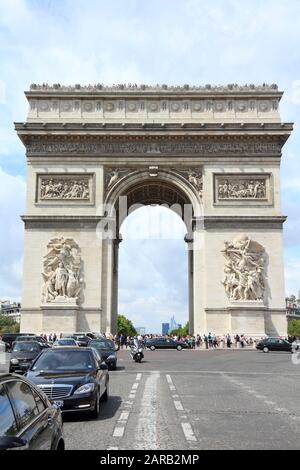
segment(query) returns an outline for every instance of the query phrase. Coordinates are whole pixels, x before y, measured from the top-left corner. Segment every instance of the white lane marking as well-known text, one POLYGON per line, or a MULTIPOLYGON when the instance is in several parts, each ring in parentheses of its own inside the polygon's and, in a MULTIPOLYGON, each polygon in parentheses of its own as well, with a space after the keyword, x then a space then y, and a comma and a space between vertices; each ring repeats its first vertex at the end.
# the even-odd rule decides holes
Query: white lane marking
POLYGON ((113 433, 113 437, 123 437, 125 430, 125 426, 116 426, 113 433))
POLYGON ((181 423, 182 429, 184 434, 187 441, 191 441, 196 442, 197 440, 195 435, 190 424, 191 423, 181 423))
MULTIPOLYGON (((133 405, 137 390, 138 387, 142 377, 142 374, 137 374, 136 381, 133 385, 129 395, 129 400, 124 401, 124 408, 126 408, 126 411, 122 410, 119 418, 115 426, 113 433, 113 437, 120 438, 124 436, 125 430, 130 414, 131 409, 133 405)), ((118 448, 111 447, 110 449, 113 450, 118 450, 118 448)))
POLYGON ((265 404, 273 406, 274 406, 277 404, 273 401, 267 400, 266 399, 265 404))
POLYGON ((177 411, 184 411, 183 405, 182 405, 181 401, 174 401, 174 405, 177 411))
POLYGON ((173 382, 171 377, 168 373, 166 376, 166 377, 168 384, 173 385, 173 382))
POLYGON ((129 417, 129 411, 125 411, 123 412, 122 412, 120 416, 119 421, 127 421, 129 417))
POLYGON ((119 450, 118 447, 107 447, 107 450, 119 450))
POLYGON ((170 375, 166 373, 166 379, 170 390, 172 394, 172 397, 175 408, 177 411, 181 412, 180 414, 181 426, 186 440, 188 441, 197 442, 197 439, 194 433, 191 425, 188 421, 188 419, 187 415, 181 413, 184 412, 186 413, 190 411, 184 408, 181 401, 176 389, 176 388, 170 375), (177 393, 172 393, 172 392, 176 392, 177 393))
POLYGON ((135 436, 135 449, 146 449, 155 450, 159 447, 157 432, 158 402, 158 386, 160 375, 159 371, 151 374, 146 380, 142 397, 135 436))

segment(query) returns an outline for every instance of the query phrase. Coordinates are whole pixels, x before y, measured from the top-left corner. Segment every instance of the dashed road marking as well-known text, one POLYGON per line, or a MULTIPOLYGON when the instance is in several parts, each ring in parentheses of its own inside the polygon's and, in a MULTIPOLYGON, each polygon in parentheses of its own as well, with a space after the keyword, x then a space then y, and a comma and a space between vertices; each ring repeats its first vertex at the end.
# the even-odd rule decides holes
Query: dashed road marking
POLYGON ((194 433, 191 425, 188 420, 188 416, 187 415, 182 413, 183 412, 187 413, 188 411, 189 410, 185 410, 183 406, 172 379, 170 375, 166 373, 166 378, 169 388, 171 392, 174 405, 175 409, 179 412, 179 418, 181 421, 181 425, 186 441, 191 442, 197 442, 197 439, 194 433), (172 392, 176 392, 177 393, 172 393, 172 392))
POLYGON ((113 433, 113 437, 123 437, 125 430, 125 426, 116 426, 113 433))
MULTIPOLYGON (((124 436, 125 430, 130 414, 131 409, 133 405, 137 390, 142 377, 142 374, 137 374, 136 379, 136 380, 132 386, 129 396, 129 400, 124 401, 123 405, 126 410, 122 410, 119 418, 115 426, 113 433, 113 437, 118 438, 120 438, 124 436)), ((115 448, 111 447, 111 450, 115 449, 117 450, 119 448, 115 448)))
POLYGON ((185 422, 187 423, 181 423, 182 429, 184 434, 187 441, 197 442, 197 439, 194 433, 190 424, 190 423, 185 422))

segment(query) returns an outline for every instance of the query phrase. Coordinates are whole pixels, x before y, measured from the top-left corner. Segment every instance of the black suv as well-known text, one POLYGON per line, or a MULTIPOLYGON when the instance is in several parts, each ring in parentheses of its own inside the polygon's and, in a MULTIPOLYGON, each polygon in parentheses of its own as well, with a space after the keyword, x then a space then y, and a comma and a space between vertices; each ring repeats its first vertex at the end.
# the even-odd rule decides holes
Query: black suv
POLYGON ((34 334, 20 333, 6 333, 2 335, 2 341, 8 344, 9 346, 9 350, 13 349, 12 348, 12 345, 16 340, 18 337, 23 336, 35 336, 34 334))
POLYGON ((284 339, 276 337, 272 337, 261 340, 257 343, 256 348, 256 349, 261 350, 265 353, 267 353, 270 351, 278 351, 293 352, 293 348, 291 343, 284 339))
POLYGON ((21 450, 64 450, 65 446, 63 434, 63 429, 61 412, 56 406, 52 405, 44 394, 31 383, 22 377, 10 374, 0 374, 0 450, 13 449, 18 448, 21 450))

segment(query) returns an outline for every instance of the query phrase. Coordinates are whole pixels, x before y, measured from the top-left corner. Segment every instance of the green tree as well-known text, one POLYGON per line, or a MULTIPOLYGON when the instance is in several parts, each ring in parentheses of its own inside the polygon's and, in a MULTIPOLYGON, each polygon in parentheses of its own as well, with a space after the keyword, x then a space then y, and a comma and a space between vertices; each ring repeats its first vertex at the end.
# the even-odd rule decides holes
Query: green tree
POLYGON ((118 327, 118 334, 122 334, 126 336, 134 336, 138 333, 137 332, 132 323, 132 322, 123 315, 118 315, 118 319, 117 323, 118 327))
POLYGON ((288 332, 289 336, 291 336, 300 337, 300 320, 296 319, 295 319, 291 321, 288 326, 288 332))
POLYGON ((0 334, 9 333, 15 333, 19 332, 19 323, 14 320, 13 318, 9 317, 6 315, 0 315, 0 334))
POLYGON ((188 336, 189 334, 189 322, 187 322, 185 326, 181 328, 171 331, 170 334, 171 335, 173 336, 174 335, 182 337, 183 336, 188 336))

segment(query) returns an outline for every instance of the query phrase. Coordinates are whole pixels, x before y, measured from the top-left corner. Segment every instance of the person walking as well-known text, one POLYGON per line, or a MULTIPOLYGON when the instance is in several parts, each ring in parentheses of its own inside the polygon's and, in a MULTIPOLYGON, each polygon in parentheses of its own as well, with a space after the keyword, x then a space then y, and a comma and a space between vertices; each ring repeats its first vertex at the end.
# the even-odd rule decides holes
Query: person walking
POLYGON ((207 336, 205 335, 204 334, 204 339, 205 347, 208 351, 209 348, 209 341, 207 336))
POLYGON ((231 344, 232 344, 230 333, 229 335, 228 333, 226 341, 227 345, 227 348, 231 348, 231 344))

